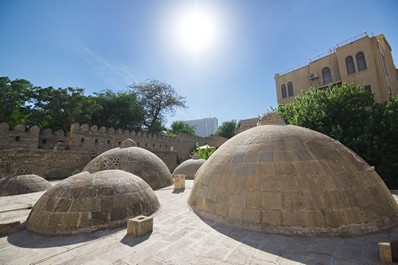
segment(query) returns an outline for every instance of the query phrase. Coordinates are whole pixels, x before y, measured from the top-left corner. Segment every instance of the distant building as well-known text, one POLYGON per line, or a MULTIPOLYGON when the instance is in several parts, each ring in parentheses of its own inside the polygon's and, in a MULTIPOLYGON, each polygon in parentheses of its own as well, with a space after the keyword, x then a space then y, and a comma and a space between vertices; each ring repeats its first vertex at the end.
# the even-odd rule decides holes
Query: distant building
POLYGON ((217 118, 213 117, 214 118, 208 118, 193 120, 183 121, 185 122, 191 126, 194 127, 196 134, 201 137, 206 137, 215 134, 215 133, 218 128, 218 122, 217 118))
POLYGON ((373 93, 377 102, 383 102, 388 100, 388 94, 390 93, 394 96, 398 96, 398 71, 394 64, 390 46, 383 34, 375 36, 370 36, 365 33, 338 44, 335 48, 331 48, 329 52, 311 59, 308 64, 296 67, 289 71, 275 75, 277 98, 278 104, 285 104, 294 100, 295 96, 307 90, 311 87, 315 87, 319 89, 325 89, 330 84, 354 83, 360 85, 364 85, 366 89, 373 93))
POLYGON ((235 133, 237 134, 242 132, 246 130, 251 128, 256 127, 259 120, 259 117, 255 118, 243 119, 239 121, 239 128, 237 128, 235 133))

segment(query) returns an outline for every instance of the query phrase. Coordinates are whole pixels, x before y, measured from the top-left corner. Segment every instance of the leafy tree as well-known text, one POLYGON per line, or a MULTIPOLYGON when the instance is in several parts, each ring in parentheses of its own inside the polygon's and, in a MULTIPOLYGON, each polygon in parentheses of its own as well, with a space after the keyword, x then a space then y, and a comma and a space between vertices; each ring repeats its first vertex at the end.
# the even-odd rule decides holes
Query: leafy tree
POLYGON ((325 134, 339 141, 350 148, 354 151, 371 165, 374 165, 377 171, 389 187, 394 188, 398 187, 398 181, 394 173, 398 171, 398 141, 395 136, 398 135, 398 98, 390 98, 390 101, 385 103, 376 103, 372 94, 368 93, 363 87, 353 84, 344 84, 341 86, 331 86, 324 91, 317 89, 312 89, 303 93, 296 97, 295 101, 285 105, 279 105, 277 111, 285 120, 287 123, 309 128, 325 134))
POLYGON ((171 136, 175 136, 175 135, 180 133, 193 136, 197 136, 194 127, 191 126, 185 122, 181 121, 174 121, 171 125, 171 129, 166 132, 167 135, 171 136))
POLYGON ((80 88, 61 88, 55 89, 52 87, 43 88, 39 87, 35 87, 33 90, 34 107, 31 114, 31 122, 38 125, 42 128, 46 128, 68 130, 71 124, 75 122, 81 123, 91 123, 91 119, 93 112, 99 108, 99 107, 92 97, 88 97, 84 96, 84 89, 80 88))
POLYGON ((92 123, 101 126, 125 129, 137 131, 141 130, 144 114, 143 109, 139 106, 136 94, 133 91, 119 92, 116 93, 110 90, 106 90, 99 93, 95 93, 95 98, 96 103, 101 107, 93 113, 92 119, 92 123))
POLYGON ((215 147, 213 147, 206 144, 205 146, 199 146, 199 143, 196 143, 196 148, 192 153, 192 155, 199 155, 202 159, 206 160, 218 149, 215 147))
POLYGON ((220 136, 227 138, 232 138, 235 134, 235 130, 239 127, 237 127, 238 125, 235 119, 230 121, 224 122, 220 125, 215 133, 215 135, 220 136))
POLYGON ((158 133, 165 129, 164 128, 163 123, 165 122, 165 118, 166 114, 174 114, 176 108, 186 108, 186 101, 184 97, 178 95, 175 89, 169 85, 165 83, 154 80, 150 80, 145 83, 137 83, 130 86, 133 92, 137 95, 138 101, 140 105, 144 111, 144 118, 143 123, 149 133, 158 133))
POLYGON ((7 122, 12 127, 18 124, 27 124, 30 107, 29 102, 32 88, 32 84, 28 81, 23 79, 16 79, 11 81, 8 77, 0 77, 0 122, 7 122))

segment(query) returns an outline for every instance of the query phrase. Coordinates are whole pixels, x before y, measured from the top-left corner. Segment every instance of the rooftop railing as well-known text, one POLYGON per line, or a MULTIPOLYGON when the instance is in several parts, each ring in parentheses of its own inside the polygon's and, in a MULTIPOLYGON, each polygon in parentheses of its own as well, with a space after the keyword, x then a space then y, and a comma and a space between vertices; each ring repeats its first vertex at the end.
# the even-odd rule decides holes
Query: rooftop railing
POLYGON ((312 62, 316 61, 327 56, 336 52, 336 48, 339 48, 346 45, 358 40, 367 36, 372 37, 374 36, 372 32, 369 36, 365 30, 363 33, 357 35, 346 40, 336 44, 336 46, 331 48, 326 52, 316 56, 309 59, 308 62, 302 63, 293 67, 290 68, 275 75, 283 75, 296 70, 305 66, 312 62))

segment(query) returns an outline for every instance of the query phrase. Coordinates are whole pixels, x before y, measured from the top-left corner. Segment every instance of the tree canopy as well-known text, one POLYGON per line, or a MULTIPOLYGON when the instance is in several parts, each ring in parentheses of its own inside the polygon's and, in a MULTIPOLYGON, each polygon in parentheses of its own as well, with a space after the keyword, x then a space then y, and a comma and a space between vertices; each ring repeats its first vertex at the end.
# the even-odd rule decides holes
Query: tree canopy
POLYGON ((235 130, 236 130, 238 125, 235 119, 230 121, 228 121, 224 122, 220 125, 215 133, 215 135, 220 136, 227 138, 232 138, 235 134, 235 130))
POLYGON ((43 88, 39 87, 34 87, 32 91, 32 100, 34 104, 32 107, 29 122, 30 125, 37 125, 42 128, 46 128, 68 130, 71 124, 75 122, 82 123, 91 123, 92 116, 93 112, 99 109, 100 107, 92 97, 86 97, 84 94, 84 89, 80 88, 74 88, 70 87, 66 88, 60 88, 56 89, 52 87, 43 88))
POLYGON ((182 121, 174 121, 171 125, 171 129, 166 132, 167 135, 171 136, 175 136, 175 135, 180 133, 193 136, 197 136, 197 135, 194 128, 187 123, 182 121))
POLYGON ((165 122, 165 118, 166 114, 174 114, 176 108, 186 108, 186 101, 184 97, 178 95, 175 89, 166 83, 160 82, 156 80, 150 80, 144 83, 137 83, 130 86, 133 92, 137 95, 138 101, 140 105, 144 111, 144 118, 143 123, 147 132, 152 133, 157 133, 164 130, 163 123, 165 122))
POLYGON ((341 86, 331 86, 325 90, 311 89, 296 97, 294 101, 288 104, 278 106, 277 111, 285 120, 289 124, 293 124, 312 129, 325 134, 339 141, 350 148, 354 151, 371 165, 375 166, 376 170, 390 188, 398 188, 398 178, 394 175, 398 170, 398 140, 396 136, 398 133, 398 98, 390 98, 389 102, 381 103, 375 102, 373 95, 366 91, 363 87, 352 84, 344 84, 341 86))
POLYGON ((146 131, 150 133, 159 133, 165 130, 164 125, 166 114, 173 114, 176 108, 185 107, 185 98, 178 95, 174 88, 167 84, 154 80, 132 85, 130 90, 117 92, 106 90, 85 97, 83 88, 61 88, 33 86, 29 81, 22 79, 11 80, 7 77, 0 77, 0 122, 7 122, 12 127, 18 124, 37 125, 42 128, 46 128, 68 130, 71 124, 75 122, 101 126, 140 131, 146 131))
POLYGON ((12 81, 7 77, 0 77, 0 121, 8 123, 12 127, 18 124, 23 124, 27 123, 30 110, 29 103, 31 96, 32 85, 29 81, 22 79, 16 79, 12 81))
POLYGON ((118 128, 125 130, 130 130, 139 131, 142 127, 144 117, 144 113, 138 102, 136 94, 131 91, 122 91, 116 93, 110 90, 106 90, 98 93, 94 93, 95 96, 94 101, 101 107, 93 113, 91 122, 99 126, 118 128))

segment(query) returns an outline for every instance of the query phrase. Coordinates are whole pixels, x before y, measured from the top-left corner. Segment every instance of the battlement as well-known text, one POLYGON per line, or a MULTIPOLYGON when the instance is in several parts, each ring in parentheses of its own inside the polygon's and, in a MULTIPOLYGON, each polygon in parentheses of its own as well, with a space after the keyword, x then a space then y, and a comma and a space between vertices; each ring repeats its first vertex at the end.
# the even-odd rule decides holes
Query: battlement
POLYGON ((27 168, 32 172, 47 178, 62 178, 67 177, 80 170, 93 158, 97 155, 112 148, 119 147, 125 139, 130 138, 136 142, 139 147, 146 149, 158 155, 167 165, 172 172, 177 165, 190 157, 191 151, 195 148, 196 142, 200 145, 207 144, 218 147, 227 140, 225 138, 214 136, 206 138, 191 136, 180 134, 174 137, 162 135, 156 135, 126 130, 101 127, 95 125, 91 126, 84 124, 80 125, 77 123, 72 124, 69 132, 65 132, 61 130, 54 131, 50 129, 41 130, 38 126, 27 127, 23 125, 18 125, 11 129, 7 123, 0 123, 0 178, 9 174, 25 172, 27 168))
POLYGON ((130 138, 137 142, 137 146, 147 149, 153 152, 163 152, 168 151, 181 153, 184 158, 187 154, 187 149, 192 150, 196 143, 202 144, 208 144, 219 147, 226 139, 214 136, 204 138, 202 137, 179 134, 173 137, 162 135, 145 133, 126 130, 102 127, 98 128, 97 125, 90 126, 86 124, 75 123, 71 125, 69 133, 61 130, 53 131, 49 129, 40 130, 39 126, 33 126, 29 128, 23 125, 18 125, 11 129, 8 124, 4 122, 0 124, 0 148, 6 149, 15 148, 38 149, 53 149, 62 142, 62 149, 77 151, 86 151, 94 153, 100 153, 113 148, 120 146, 123 140, 130 138))
POLYGON ((40 132, 40 128, 37 126, 33 126, 29 128, 23 125, 19 124, 15 126, 13 130, 10 130, 9 125, 3 121, 0 125, 0 148, 6 148, 4 149, 13 148, 23 148, 34 149, 38 147, 38 141, 40 132))

